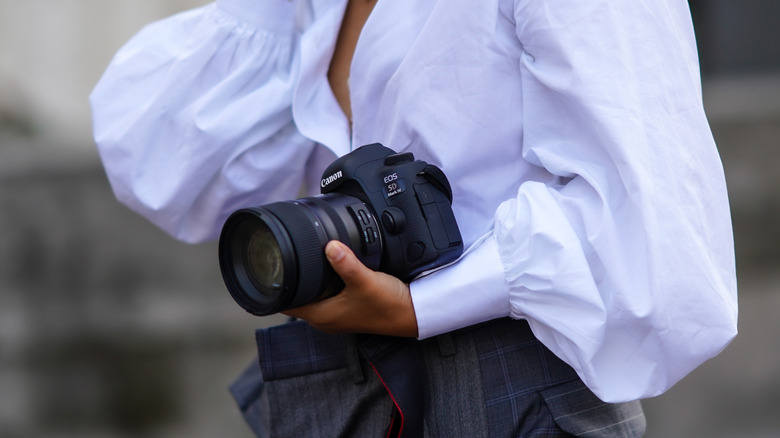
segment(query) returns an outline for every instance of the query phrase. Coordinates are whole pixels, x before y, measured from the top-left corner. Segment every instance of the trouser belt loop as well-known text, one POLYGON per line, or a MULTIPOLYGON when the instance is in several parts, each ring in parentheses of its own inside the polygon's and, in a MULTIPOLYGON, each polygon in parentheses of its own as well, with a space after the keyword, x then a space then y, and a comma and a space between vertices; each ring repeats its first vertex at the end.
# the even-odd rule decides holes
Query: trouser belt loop
POLYGON ((441 335, 437 336, 437 341, 439 348, 441 356, 444 357, 452 356, 456 354, 456 346, 453 337, 452 333, 447 332, 441 335))
POLYGON ((361 357, 357 344, 357 335, 353 334, 345 335, 345 344, 347 367, 352 378, 355 384, 363 384, 366 380, 366 376, 361 357))

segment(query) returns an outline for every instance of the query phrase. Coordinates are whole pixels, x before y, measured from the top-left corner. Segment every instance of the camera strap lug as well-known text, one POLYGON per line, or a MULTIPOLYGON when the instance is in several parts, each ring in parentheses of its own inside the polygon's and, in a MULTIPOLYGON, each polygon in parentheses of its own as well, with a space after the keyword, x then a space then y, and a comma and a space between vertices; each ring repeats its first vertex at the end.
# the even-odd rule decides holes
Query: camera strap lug
POLYGON ((453 195, 451 186, 446 176, 442 170, 436 166, 428 163, 418 175, 422 176, 439 190, 446 195, 451 205, 453 196, 453 195))

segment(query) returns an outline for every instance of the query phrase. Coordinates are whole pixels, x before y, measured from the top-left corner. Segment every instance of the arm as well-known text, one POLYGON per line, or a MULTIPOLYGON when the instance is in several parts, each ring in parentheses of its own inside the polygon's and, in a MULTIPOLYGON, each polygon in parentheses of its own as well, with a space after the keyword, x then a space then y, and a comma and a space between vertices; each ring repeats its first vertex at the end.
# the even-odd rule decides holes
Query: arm
POLYGON ((240 206, 293 197, 298 191, 307 169, 307 157, 311 155, 315 145, 298 133, 293 123, 290 108, 296 57, 293 23, 294 2, 279 1, 256 3, 243 0, 222 0, 214 4, 183 13, 146 27, 119 51, 91 95, 95 138, 112 187, 120 200, 177 238, 192 242, 214 239, 228 213, 240 206))
POLYGON ((721 351, 735 335, 737 310, 732 236, 723 171, 702 107, 695 47, 689 13, 685 1, 627 2, 517 1, 514 13, 518 39, 525 49, 519 66, 523 84, 523 158, 558 177, 554 183, 525 182, 496 212, 493 231, 457 264, 410 284, 421 338, 502 316, 527 319, 537 337, 557 355, 570 364, 597 395, 611 402, 652 396, 663 392, 697 366, 721 351))

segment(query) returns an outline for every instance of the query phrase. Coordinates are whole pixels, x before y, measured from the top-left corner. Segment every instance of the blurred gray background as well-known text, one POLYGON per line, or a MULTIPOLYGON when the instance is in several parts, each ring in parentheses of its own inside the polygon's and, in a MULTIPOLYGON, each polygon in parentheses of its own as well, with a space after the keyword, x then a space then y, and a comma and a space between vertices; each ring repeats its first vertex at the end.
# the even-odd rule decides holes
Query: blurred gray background
MULTIPOLYGON (((191 0, 0 0, 0 437, 251 437, 225 388, 253 357, 253 328, 278 320, 253 318, 238 308, 225 292, 217 268, 214 244, 191 246, 178 243, 114 201, 92 144, 88 95, 115 51, 145 23, 206 2, 191 0)), ((780 289, 779 253, 780 173, 776 171, 780 150, 780 26, 776 26, 780 3, 769 0, 691 0, 703 69, 705 105, 722 155, 730 189, 740 284, 740 336, 722 355, 704 365, 666 394, 645 402, 650 438, 691 437, 755 438, 780 437, 780 289)))

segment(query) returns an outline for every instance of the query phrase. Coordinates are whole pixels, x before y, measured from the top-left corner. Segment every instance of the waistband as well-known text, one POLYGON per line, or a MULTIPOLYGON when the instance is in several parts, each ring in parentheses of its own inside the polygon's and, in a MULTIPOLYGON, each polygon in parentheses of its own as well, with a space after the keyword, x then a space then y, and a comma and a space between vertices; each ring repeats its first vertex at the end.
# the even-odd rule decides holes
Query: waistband
MULTIPOLYGON (((314 329, 306 321, 296 320, 284 324, 256 330, 255 336, 258 349, 260 367, 265 381, 288 378, 347 367, 355 368, 358 355, 356 348, 355 335, 333 335, 314 329)), ((371 344, 373 354, 381 354, 381 349, 398 347, 399 343, 413 347, 427 345, 433 342, 437 343, 442 356, 449 356, 456 353, 453 338, 475 331, 498 325, 507 325, 507 329, 511 329, 515 342, 538 342, 532 333, 526 321, 507 318, 500 318, 471 326, 421 341, 409 338, 399 338, 370 335, 359 335, 362 345, 371 344)))

